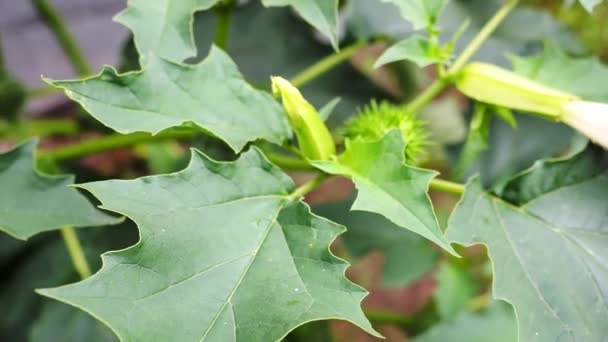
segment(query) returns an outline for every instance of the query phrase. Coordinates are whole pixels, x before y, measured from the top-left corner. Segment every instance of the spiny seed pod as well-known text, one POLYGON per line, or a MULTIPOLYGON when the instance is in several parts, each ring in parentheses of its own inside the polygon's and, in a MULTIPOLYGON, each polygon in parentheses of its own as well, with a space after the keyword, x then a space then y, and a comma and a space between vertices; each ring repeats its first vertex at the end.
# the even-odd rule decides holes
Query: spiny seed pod
POLYGON ((350 120, 346 125, 344 132, 344 136, 351 139, 359 138, 372 141, 381 139, 391 130, 396 129, 400 130, 405 143, 404 156, 407 163, 416 165, 426 158, 426 149, 429 145, 428 138, 428 134, 425 127, 425 123, 417 118, 414 114, 407 111, 404 106, 395 105, 385 101, 379 103, 371 100, 370 104, 359 110, 358 115, 350 120))
POLYGON ((583 101, 576 96, 547 86, 496 66, 482 63, 471 63, 463 69, 456 79, 456 87, 466 95, 478 101, 497 105, 522 111, 536 114, 542 117, 566 123, 605 148, 608 148, 608 104, 583 101))
POLYGON ((298 140, 298 145, 304 157, 313 160, 327 160, 336 153, 334 139, 314 106, 304 99, 301 93, 288 81, 280 77, 272 77, 272 90, 275 97, 283 99, 281 100, 291 126, 298 140))

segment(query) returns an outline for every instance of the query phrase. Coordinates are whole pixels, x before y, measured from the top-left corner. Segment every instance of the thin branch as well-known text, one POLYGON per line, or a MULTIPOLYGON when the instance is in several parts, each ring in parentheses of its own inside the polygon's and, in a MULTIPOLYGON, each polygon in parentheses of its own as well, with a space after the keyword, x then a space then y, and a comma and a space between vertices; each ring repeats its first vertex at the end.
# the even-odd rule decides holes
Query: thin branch
POLYGON ((81 279, 85 279, 91 276, 91 270, 85 256, 83 249, 76 232, 73 227, 66 226, 61 229, 61 233, 65 244, 73 264, 81 279))

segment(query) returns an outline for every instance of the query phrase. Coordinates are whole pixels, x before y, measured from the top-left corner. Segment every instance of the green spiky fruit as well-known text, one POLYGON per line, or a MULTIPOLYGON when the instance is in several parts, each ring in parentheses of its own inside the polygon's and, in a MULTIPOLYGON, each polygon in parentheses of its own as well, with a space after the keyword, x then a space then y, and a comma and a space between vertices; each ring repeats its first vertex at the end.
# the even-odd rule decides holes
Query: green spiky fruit
POLYGON ((428 137, 429 135, 424 122, 417 118, 415 114, 408 112, 404 106, 390 103, 386 101, 378 103, 374 99, 370 103, 358 111, 358 115, 350 120, 346 125, 343 133, 346 138, 353 139, 359 138, 372 141, 380 139, 393 129, 400 129, 405 145, 404 156, 407 163, 414 165, 419 163, 425 159, 426 155, 426 149, 429 144, 428 137))
POLYGON ((26 96, 26 92, 22 85, 10 77, 5 75, 3 77, 0 73, 0 116, 10 120, 14 120, 25 102, 26 96))

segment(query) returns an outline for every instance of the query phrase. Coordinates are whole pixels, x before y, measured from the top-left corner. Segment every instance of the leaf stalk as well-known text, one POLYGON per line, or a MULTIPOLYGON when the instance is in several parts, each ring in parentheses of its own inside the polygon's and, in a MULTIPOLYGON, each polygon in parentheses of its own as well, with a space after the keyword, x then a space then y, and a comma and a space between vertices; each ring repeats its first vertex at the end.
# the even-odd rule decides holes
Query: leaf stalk
POLYGON ((64 226, 60 231, 74 267, 78 274, 80 275, 81 279, 85 279, 91 276, 92 274, 90 267, 87 261, 79 239, 76 232, 73 227, 69 226, 64 226))
POLYGON ((66 27, 63 19, 54 7, 46 0, 32 0, 32 4, 40 17, 46 23, 64 52, 72 64, 79 76, 84 77, 90 75, 91 72, 85 57, 75 40, 66 27))
POLYGON ((316 78, 322 75, 351 57, 358 51, 366 45, 366 42, 362 41, 358 41, 358 42, 324 58, 302 71, 289 80, 293 86, 299 88, 307 84, 316 78))

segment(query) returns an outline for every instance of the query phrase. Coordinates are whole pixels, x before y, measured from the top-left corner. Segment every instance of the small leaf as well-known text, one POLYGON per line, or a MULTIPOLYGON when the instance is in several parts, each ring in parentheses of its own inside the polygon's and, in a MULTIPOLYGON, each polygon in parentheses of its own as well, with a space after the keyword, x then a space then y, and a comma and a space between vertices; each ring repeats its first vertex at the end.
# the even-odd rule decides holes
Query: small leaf
POLYGON ((486 310, 479 312, 463 312, 457 316, 452 320, 443 320, 413 340, 415 342, 441 342, 445 341, 454 342, 512 342, 517 341, 517 326, 512 307, 507 303, 500 301, 494 301, 486 310))
POLYGON ((115 20, 128 27, 133 33, 136 47, 139 52, 142 62, 146 60, 150 54, 156 55, 171 61, 180 62, 197 54, 192 31, 193 12, 205 10, 210 8, 221 0, 129 0, 128 8, 116 15, 115 20))
POLYGON ((446 58, 442 57, 439 52, 439 46, 433 44, 428 38, 418 35, 413 35, 399 42, 387 49, 375 63, 373 67, 377 68, 390 63, 403 60, 407 60, 416 64, 420 67, 425 67, 432 64, 441 63, 445 62, 446 58))
POLYGON ((334 318, 350 321, 378 337, 360 309, 360 302, 366 294, 364 290, 348 281, 343 275, 348 264, 329 253, 329 244, 344 231, 343 227, 311 214, 309 208, 302 202, 290 202, 287 197, 293 190, 292 180, 279 169, 270 164, 256 148, 243 154, 236 162, 224 163, 211 160, 200 152, 193 150, 190 165, 181 172, 126 181, 113 180, 80 185, 101 200, 104 208, 125 214, 138 224, 142 240, 131 248, 103 254, 103 269, 85 281, 57 288, 38 290, 44 295, 81 308, 103 321, 124 341, 278 341, 295 328, 309 321, 334 318))
POLYGON ((382 0, 380 1, 392 3, 398 7, 403 17, 410 22, 411 22, 415 29, 421 29, 434 24, 437 20, 448 1, 449 0, 382 0))
POLYGON ((319 109, 319 114, 323 121, 328 121, 326 120, 330 117, 334 110, 341 100, 341 98, 339 97, 335 97, 319 109))
POLYGON ((330 39, 332 46, 336 49, 338 48, 337 31, 338 0, 262 0, 263 5, 267 7, 276 6, 291 6, 309 23, 330 39))
POLYGON ((589 100, 603 102, 608 102, 608 87, 597 86, 604 83, 608 76, 608 67, 601 62, 595 57, 572 57, 568 55, 555 46, 547 44, 541 54, 529 57, 509 56, 515 72, 521 75, 567 92, 575 94, 584 99, 589 100))
POLYGON ((440 229, 427 193, 431 179, 436 176, 437 172, 421 169, 405 164, 403 154, 404 144, 399 131, 393 130, 382 139, 374 142, 367 142, 359 139, 352 141, 346 139, 346 151, 335 160, 324 162, 312 162, 315 166, 330 174, 346 176, 352 178, 359 192, 356 200, 351 210, 362 210, 381 214, 399 226, 421 235, 437 244, 452 254, 457 255, 443 235, 440 229))
MULTIPOLYGON (((473 179, 468 185, 463 199, 450 219, 447 236, 452 241, 467 245, 483 242, 487 245, 493 266, 494 280, 493 287, 494 297, 509 301, 514 307, 519 327, 519 341, 601 341, 608 333, 608 293, 606 289, 607 270, 604 266, 608 257, 608 222, 606 218, 608 199, 608 173, 605 168, 595 175, 585 179, 562 178, 555 168, 538 167, 515 179, 520 183, 538 183, 534 188, 543 190, 534 192, 534 197, 525 195, 526 203, 517 207, 483 191, 478 179, 473 179)), ((577 169, 581 157, 576 157, 559 165, 561 171, 577 169)), ((592 147, 583 154, 593 153, 592 147)), ((590 170, 584 170, 584 174, 590 175, 590 170)), ((587 162, 586 167, 596 168, 587 162)), ((571 172, 570 177, 579 173, 571 172)))
POLYGON ((285 116, 280 107, 268 93, 255 89, 246 82, 228 55, 218 48, 213 47, 208 57, 199 64, 192 66, 171 62, 161 58, 150 56, 144 70, 120 75, 110 68, 106 68, 98 75, 88 79, 72 81, 51 81, 52 84, 65 90, 68 96, 81 104, 92 115, 109 127, 123 134, 140 131, 155 133, 190 122, 215 135, 226 143, 236 152, 240 151, 246 143, 258 139, 264 139, 279 144, 291 135, 285 116))
POLYGON ((0 210, 0 231, 3 231, 16 238, 24 240, 40 232, 59 229, 65 226, 80 227, 97 226, 117 223, 121 220, 105 214, 99 211, 82 195, 75 189, 69 187, 73 182, 74 176, 48 176, 40 173, 34 169, 34 153, 37 141, 31 140, 0 155, 0 210))

